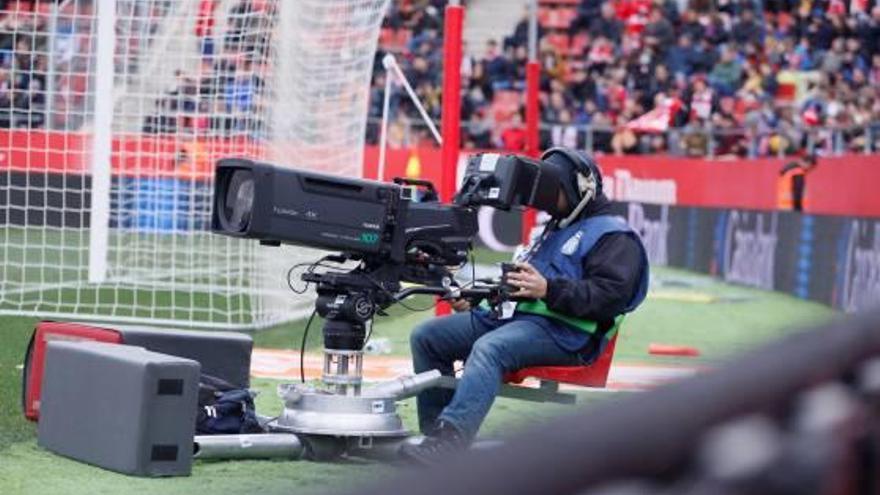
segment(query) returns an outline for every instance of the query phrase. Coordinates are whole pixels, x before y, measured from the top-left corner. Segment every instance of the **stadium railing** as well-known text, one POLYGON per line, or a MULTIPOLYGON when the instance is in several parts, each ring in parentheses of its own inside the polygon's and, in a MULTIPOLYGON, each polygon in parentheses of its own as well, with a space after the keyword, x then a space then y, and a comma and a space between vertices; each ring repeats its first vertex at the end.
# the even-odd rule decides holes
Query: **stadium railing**
MULTIPOLYGON (((750 127, 724 128, 710 126, 673 128, 663 132, 653 133, 636 132, 642 138, 662 136, 664 144, 660 150, 652 151, 647 145, 634 152, 624 154, 641 154, 660 153, 675 156, 695 156, 711 158, 731 154, 738 154, 748 158, 773 156, 783 157, 805 149, 808 152, 820 151, 826 155, 839 155, 856 152, 867 154, 880 153, 880 121, 864 125, 842 126, 793 126, 782 129, 768 130, 759 130, 750 127), (704 139, 699 149, 689 149, 683 140, 689 136, 698 136, 704 139), (736 139, 741 152, 725 152, 724 138, 736 139), (767 143, 771 138, 781 138, 780 142, 767 143)), ((548 145, 562 145, 584 149, 589 152, 603 151, 610 152, 608 141, 619 129, 611 126, 544 124, 539 127, 548 145), (573 128, 576 132, 573 139, 553 141, 554 128, 573 128)), ((390 140, 392 146, 407 147, 426 143, 427 126, 418 120, 403 118, 394 122, 401 127, 396 141, 390 140)), ((377 118, 369 118, 367 127, 368 143, 377 143, 381 121, 377 118)), ((463 132, 469 132, 471 124, 463 121, 462 126, 463 132)), ((492 129, 496 134, 500 129, 492 129)))

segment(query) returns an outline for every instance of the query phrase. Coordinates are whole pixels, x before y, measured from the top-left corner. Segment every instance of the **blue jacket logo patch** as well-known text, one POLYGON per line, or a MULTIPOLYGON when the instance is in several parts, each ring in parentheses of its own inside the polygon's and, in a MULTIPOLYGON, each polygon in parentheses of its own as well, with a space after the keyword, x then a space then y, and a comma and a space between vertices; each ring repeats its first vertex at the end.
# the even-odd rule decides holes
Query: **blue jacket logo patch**
POLYGON ((570 255, 574 254, 577 250, 581 240, 583 232, 579 231, 564 243, 560 250, 562 254, 566 255, 570 255))

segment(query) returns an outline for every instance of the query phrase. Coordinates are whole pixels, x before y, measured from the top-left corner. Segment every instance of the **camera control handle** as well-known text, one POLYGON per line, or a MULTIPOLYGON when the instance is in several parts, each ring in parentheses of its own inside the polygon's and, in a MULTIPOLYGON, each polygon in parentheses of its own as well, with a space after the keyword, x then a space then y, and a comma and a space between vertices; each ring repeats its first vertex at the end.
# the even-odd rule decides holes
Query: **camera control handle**
POLYGON ((433 295, 448 298, 452 297, 457 298, 478 300, 485 299, 492 299, 498 296, 500 288, 494 285, 492 286, 464 289, 452 288, 452 289, 440 287, 426 286, 410 287, 402 290, 395 295, 395 300, 400 301, 410 296, 419 294, 426 295, 433 295))

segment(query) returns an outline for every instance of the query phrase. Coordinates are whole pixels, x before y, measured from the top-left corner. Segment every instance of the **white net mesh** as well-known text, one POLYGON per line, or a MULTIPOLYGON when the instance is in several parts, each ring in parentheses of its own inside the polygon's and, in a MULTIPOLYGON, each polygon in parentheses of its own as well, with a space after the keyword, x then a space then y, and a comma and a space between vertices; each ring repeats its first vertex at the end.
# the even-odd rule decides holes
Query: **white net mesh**
POLYGON ((97 13, 105 0, 70 0, 59 2, 13 2, 0 15, 0 215, 0 313, 137 321, 218 328, 260 327, 297 317, 310 307, 310 298, 290 293, 285 277, 288 266, 317 258, 317 253, 299 248, 263 248, 254 243, 209 234, 212 164, 222 156, 243 156, 289 166, 360 177, 370 76, 379 30, 388 0, 116 0, 113 26, 112 67, 112 94, 96 94, 104 73, 98 72, 101 42, 97 13), (100 211, 100 169, 111 170, 108 225, 89 221, 100 211), (107 238, 98 264, 92 261, 92 272, 101 274, 102 283, 89 283, 90 239, 100 239, 102 228, 107 238), (100 165, 101 135, 109 135, 112 165, 100 165), (112 115, 94 111, 112 97, 112 115))

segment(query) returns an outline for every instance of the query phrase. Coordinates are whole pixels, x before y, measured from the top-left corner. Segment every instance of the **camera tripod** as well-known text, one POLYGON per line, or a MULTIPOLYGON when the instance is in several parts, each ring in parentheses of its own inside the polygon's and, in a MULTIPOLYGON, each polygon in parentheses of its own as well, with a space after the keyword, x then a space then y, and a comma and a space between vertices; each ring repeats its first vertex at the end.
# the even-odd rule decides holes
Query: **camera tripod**
MULTIPOLYGON (((397 412, 396 402, 411 397, 428 388, 449 385, 450 380, 434 370, 364 387, 363 381, 363 348, 374 316, 393 304, 417 294, 468 299, 475 305, 484 300, 494 304, 504 295, 501 285, 489 285, 463 289, 452 286, 451 277, 441 277, 442 286, 415 286, 400 290, 399 277, 382 269, 369 272, 359 268, 348 272, 332 271, 320 273, 309 271, 302 276, 303 281, 317 284, 316 313, 323 318, 323 363, 321 384, 287 384, 279 386, 278 392, 284 403, 283 413, 266 423, 267 429, 277 435, 248 435, 246 442, 253 453, 264 452, 260 457, 284 456, 326 461, 346 455, 384 460, 396 459, 399 446, 410 437, 397 412)), ((224 446, 221 439, 197 438, 197 445, 202 445, 201 457, 245 457, 243 439, 232 439, 224 446)))

